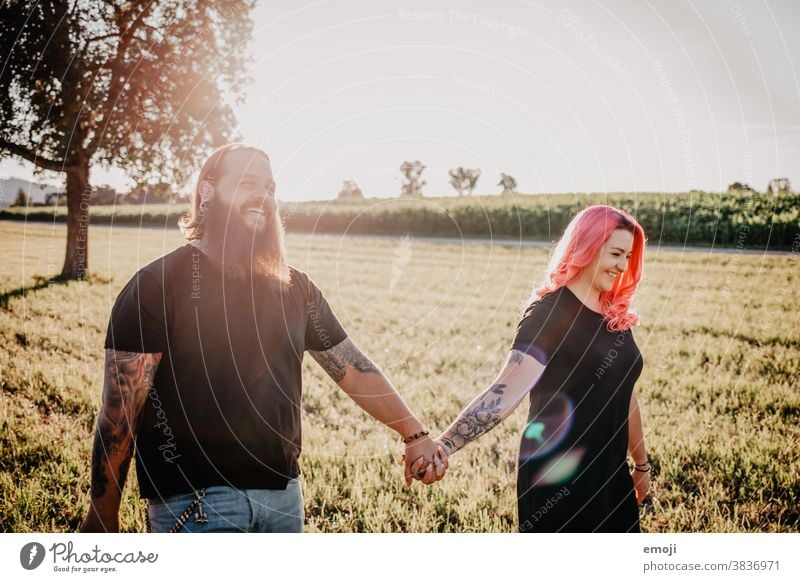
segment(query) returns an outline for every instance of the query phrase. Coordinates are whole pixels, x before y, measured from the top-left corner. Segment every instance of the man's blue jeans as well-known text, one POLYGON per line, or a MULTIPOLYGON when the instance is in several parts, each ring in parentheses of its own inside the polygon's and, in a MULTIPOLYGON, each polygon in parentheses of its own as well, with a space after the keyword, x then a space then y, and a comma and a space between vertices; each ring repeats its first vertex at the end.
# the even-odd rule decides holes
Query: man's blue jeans
MULTIPOLYGON (((206 488, 203 500, 203 507, 208 523, 197 523, 198 511, 196 506, 179 532, 255 532, 278 533, 299 533, 303 531, 304 517, 302 489, 298 478, 289 481, 286 490, 248 489, 238 489, 227 486, 213 486, 206 488)), ((180 516, 190 505, 195 498, 195 493, 183 493, 160 499, 148 500, 148 513, 152 533, 169 532, 180 516)))

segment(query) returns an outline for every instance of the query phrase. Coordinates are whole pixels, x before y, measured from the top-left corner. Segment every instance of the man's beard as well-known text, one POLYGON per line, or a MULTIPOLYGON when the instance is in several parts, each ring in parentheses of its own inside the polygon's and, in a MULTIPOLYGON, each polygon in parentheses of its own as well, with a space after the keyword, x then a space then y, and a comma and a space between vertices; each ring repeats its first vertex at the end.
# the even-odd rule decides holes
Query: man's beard
POLYGON ((266 214, 263 219, 267 224, 262 228, 251 229, 244 219, 240 210, 217 199, 211 202, 205 213, 202 239, 213 259, 219 263, 226 277, 243 280, 249 278, 270 280, 282 283, 289 283, 289 270, 285 260, 284 245, 284 228, 277 210, 270 216, 266 214))

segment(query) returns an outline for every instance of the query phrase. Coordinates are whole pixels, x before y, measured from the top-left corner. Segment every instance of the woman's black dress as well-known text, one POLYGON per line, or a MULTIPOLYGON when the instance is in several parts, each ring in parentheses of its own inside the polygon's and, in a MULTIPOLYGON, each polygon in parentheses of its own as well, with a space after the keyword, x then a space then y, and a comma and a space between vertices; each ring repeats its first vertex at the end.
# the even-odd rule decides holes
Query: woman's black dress
POLYGON ((610 332, 602 315, 588 308, 565 286, 529 305, 519 325, 512 347, 531 355, 547 366, 530 393, 530 411, 520 445, 517 489, 520 532, 639 532, 639 518, 633 483, 626 464, 629 404, 634 385, 642 370, 643 362, 630 330, 623 332, 610 332))

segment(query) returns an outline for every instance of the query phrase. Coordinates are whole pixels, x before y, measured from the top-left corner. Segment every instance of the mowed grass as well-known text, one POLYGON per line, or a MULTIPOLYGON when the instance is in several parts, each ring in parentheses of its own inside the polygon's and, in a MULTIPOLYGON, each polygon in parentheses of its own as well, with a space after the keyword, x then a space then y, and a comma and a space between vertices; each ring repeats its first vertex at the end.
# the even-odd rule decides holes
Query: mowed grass
MULTIPOLYGON (((654 465, 652 499, 641 509, 644 532, 797 531, 800 512, 800 295, 800 265, 797 255, 653 251, 646 258, 645 277, 635 302, 644 323, 633 332, 646 362, 637 389, 643 410, 647 446, 654 465)), ((138 267, 183 243, 177 230, 91 227, 89 281, 47 285, 42 279, 59 273, 63 256, 65 227, 0 221, 0 240, 6 256, 0 264, 0 524, 3 532, 63 532, 77 529, 88 504, 92 432, 101 397, 103 342, 109 312, 119 290, 138 267)), ((547 249, 417 241, 413 239, 293 235, 287 237, 290 262, 315 278, 351 336, 383 369, 416 413, 436 430, 445 428, 462 407, 491 381, 504 360, 524 300, 547 260, 547 249)), ((405 489, 399 459, 402 449, 393 433, 361 412, 307 356, 304 363, 304 450, 301 461, 307 532, 510 532, 516 529, 515 468, 517 446, 527 407, 525 403, 502 425, 451 459, 451 469, 442 483, 405 489)), ((121 510, 122 531, 144 531, 143 505, 132 469, 121 510)))

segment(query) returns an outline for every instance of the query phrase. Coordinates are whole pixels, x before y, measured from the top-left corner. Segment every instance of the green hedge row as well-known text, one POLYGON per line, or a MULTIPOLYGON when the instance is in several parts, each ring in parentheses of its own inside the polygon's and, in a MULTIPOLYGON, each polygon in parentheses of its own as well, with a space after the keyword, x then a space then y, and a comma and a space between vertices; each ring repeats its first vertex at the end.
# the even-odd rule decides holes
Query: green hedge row
POLYGON ((407 234, 454 237, 487 237, 556 240, 577 211, 591 204, 609 204, 631 212, 643 227, 651 243, 702 246, 725 246, 755 248, 790 249, 800 245, 800 195, 787 193, 778 195, 756 194, 722 194, 693 192, 684 194, 591 195, 504 196, 446 199, 399 200, 393 204, 383 201, 366 204, 295 204, 283 209, 288 229, 293 231, 371 234, 407 234))
MULTIPOLYGON (((643 226, 651 243, 702 246, 727 246, 747 248, 791 249, 800 246, 800 194, 714 193, 692 191, 688 193, 517 195, 406 199, 368 199, 364 201, 283 203, 282 210, 288 231, 334 233, 381 234, 453 237, 486 237, 545 240, 556 240, 571 218, 581 209, 592 204, 610 204, 631 212, 643 226)), ((92 208, 91 222, 95 224, 139 225, 173 227, 187 205, 114 206, 92 208)), ((0 211, 0 218, 55 221, 66 220, 65 208, 27 208, 0 211)))

